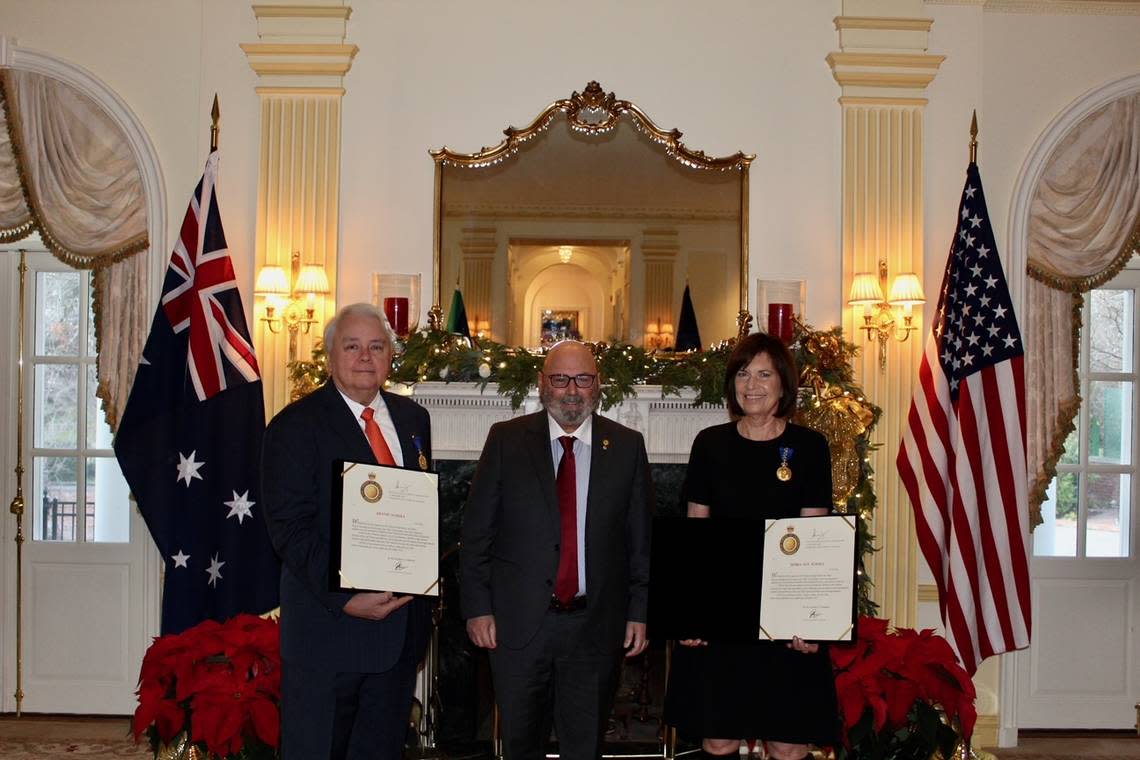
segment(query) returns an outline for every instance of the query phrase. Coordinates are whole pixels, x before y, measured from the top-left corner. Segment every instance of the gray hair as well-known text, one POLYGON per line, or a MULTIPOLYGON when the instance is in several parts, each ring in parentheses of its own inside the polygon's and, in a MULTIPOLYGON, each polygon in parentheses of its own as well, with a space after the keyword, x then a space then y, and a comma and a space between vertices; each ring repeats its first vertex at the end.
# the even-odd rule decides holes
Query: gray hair
POLYGON ((331 353, 335 338, 337 328, 341 320, 349 316, 361 316, 374 318, 379 322, 387 340, 392 348, 394 355, 398 344, 398 340, 383 311, 378 307, 372 304, 364 302, 358 302, 341 307, 334 317, 326 324, 323 335, 325 351, 331 353))

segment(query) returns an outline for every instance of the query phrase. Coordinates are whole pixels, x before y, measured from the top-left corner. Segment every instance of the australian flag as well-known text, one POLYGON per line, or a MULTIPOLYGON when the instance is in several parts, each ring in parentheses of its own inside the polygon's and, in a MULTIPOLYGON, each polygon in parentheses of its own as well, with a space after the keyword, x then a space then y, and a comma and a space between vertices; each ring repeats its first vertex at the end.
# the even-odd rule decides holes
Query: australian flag
POLYGON ((259 459, 265 423, 261 380, 224 235, 215 192, 219 155, 212 152, 188 207, 165 277, 162 294, 114 443, 115 454, 165 564, 161 631, 177 633, 206 619, 225 620, 240 612, 263 613, 278 606, 279 567, 264 525, 259 487, 259 459))

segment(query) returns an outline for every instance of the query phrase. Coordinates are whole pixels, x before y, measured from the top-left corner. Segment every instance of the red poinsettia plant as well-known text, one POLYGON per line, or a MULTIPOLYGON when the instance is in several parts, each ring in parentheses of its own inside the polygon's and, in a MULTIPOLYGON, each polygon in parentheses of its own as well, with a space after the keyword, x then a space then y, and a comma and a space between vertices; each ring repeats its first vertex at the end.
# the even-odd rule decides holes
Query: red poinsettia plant
POLYGON ((975 689, 971 678, 961 666, 948 642, 930 629, 919 631, 904 628, 892 629, 887 620, 862 615, 859 621, 857 642, 830 647, 831 657, 836 674, 836 686, 843 723, 843 746, 837 750, 837 759, 856 758, 867 760, 929 760, 937 752, 949 759, 960 741, 971 736, 976 719, 975 689))
POLYGON ((238 615, 223 624, 208 620, 181 633, 157 637, 144 655, 137 694, 139 701, 132 724, 136 742, 146 733, 157 756, 163 745, 184 745, 218 758, 249 760, 275 759, 279 742, 281 669, 278 621, 250 615, 238 615))

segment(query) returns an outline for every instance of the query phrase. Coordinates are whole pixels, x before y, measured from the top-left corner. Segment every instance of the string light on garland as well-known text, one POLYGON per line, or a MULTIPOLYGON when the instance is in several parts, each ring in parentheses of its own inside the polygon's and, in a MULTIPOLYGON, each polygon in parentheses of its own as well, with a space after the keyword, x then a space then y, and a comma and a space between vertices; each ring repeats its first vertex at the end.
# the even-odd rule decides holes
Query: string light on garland
MULTIPOLYGON (((870 437, 882 411, 866 399, 860 387, 854 383, 852 364, 859 348, 844 339, 840 327, 820 331, 796 320, 794 338, 789 347, 800 369, 800 391, 794 420, 825 434, 831 450, 833 467, 833 501, 837 512, 860 515, 860 544, 865 554, 875 551, 875 538, 869 531, 876 503, 870 453, 876 448, 870 437)), ((446 383, 471 382, 482 388, 495 382, 499 394, 508 398, 516 410, 535 389, 544 354, 483 340, 476 343, 464 337, 441 331, 426 330, 410 335, 393 363, 390 381, 409 385, 435 377, 446 383)), ((695 390, 694 406, 721 406, 724 372, 733 343, 723 340, 708 349, 665 356, 628 344, 590 344, 605 382, 601 390, 601 406, 605 411, 635 395, 637 385, 660 385, 664 396, 679 395, 683 388, 695 390)), ((319 344, 310 360, 289 363, 294 398, 306 395, 328 379, 327 358, 319 344)), ((871 580, 859 567, 859 613, 874 615, 878 607, 870 599, 871 580)))

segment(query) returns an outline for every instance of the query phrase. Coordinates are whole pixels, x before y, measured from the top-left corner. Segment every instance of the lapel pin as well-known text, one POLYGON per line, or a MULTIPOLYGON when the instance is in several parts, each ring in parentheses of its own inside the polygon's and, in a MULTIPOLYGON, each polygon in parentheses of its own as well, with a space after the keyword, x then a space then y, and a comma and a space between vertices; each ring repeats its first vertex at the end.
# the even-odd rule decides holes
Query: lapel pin
POLYGON ((608 450, 610 443, 608 439, 609 438, 606 438, 602 440, 602 446, 603 450, 608 450))

